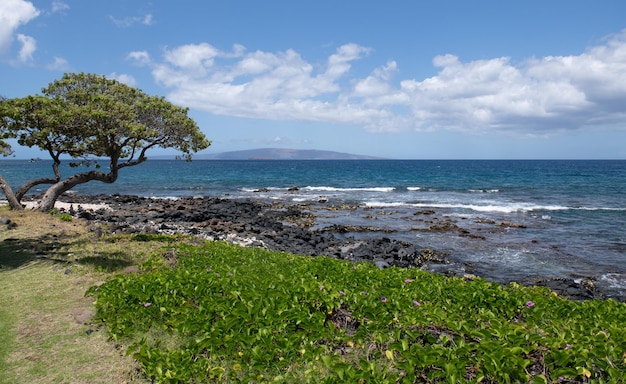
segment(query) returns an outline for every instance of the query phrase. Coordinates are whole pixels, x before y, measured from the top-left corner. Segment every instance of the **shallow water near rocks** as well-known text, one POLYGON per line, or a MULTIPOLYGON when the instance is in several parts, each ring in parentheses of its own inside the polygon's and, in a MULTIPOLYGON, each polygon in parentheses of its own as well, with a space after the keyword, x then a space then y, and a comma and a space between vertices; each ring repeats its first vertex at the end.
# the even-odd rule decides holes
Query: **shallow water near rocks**
POLYGON ((626 267, 623 244, 611 244, 593 236, 582 236, 566 243, 555 234, 563 230, 554 229, 555 224, 552 220, 522 213, 513 215, 495 214, 456 215, 448 210, 436 209, 434 213, 425 217, 406 207, 396 207, 392 209, 358 210, 328 214, 320 213, 316 226, 321 227, 331 225, 344 224, 385 229, 379 232, 358 232, 357 237, 363 238, 384 236, 393 239, 415 243, 421 246, 445 252, 450 265, 431 264, 426 268, 435 272, 452 271, 459 275, 472 274, 499 282, 519 281, 535 276, 562 278, 589 279, 609 294, 618 297, 624 297, 626 290, 626 267), (447 230, 430 230, 432 224, 437 228, 450 228, 447 230), (447 223, 447 227, 440 224, 447 223))

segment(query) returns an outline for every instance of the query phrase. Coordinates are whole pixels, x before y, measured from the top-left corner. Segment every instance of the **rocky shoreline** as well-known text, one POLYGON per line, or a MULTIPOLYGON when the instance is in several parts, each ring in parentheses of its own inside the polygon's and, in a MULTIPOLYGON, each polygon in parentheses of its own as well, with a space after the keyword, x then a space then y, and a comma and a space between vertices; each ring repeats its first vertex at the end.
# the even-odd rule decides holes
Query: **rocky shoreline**
MULTIPOLYGON (((458 275, 453 269, 446 269, 446 254, 437 250, 423 247, 418 244, 395 240, 384 236, 384 232, 377 228, 357 227, 338 225, 314 229, 315 209, 308 205, 270 203, 254 200, 241 200, 207 197, 200 198, 156 199, 127 195, 87 195, 65 194, 58 200, 70 208, 64 210, 76 217, 87 220, 93 231, 105 231, 115 233, 150 233, 189 234, 211 240, 222 240, 245 246, 257 246, 273 250, 311 256, 323 255, 354 262, 369 261, 384 269, 389 266, 423 268, 437 263, 437 272, 450 276, 458 275), (370 231, 383 234, 372 238, 356 238, 355 233, 370 231), (82 204, 88 207, 98 203, 107 207, 94 210, 83 208, 82 204)), ((527 286, 537 285, 546 286, 560 295, 574 300, 605 299, 606 295, 589 279, 578 280, 545 276, 535 276, 517 282, 527 286)), ((473 279, 473 275, 463 273, 462 278, 473 279)), ((625 302, 626 298, 613 297, 625 302)))

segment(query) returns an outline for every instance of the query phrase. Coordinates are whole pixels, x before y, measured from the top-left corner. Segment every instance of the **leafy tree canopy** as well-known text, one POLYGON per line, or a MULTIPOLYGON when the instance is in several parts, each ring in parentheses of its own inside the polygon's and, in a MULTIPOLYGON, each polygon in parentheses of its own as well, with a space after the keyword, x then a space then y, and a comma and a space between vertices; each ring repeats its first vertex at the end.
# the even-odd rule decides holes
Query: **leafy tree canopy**
MULTIPOLYGON (((42 94, 18 98, 0 100, 0 154, 8 154, 12 150, 6 142, 6 138, 16 138, 19 145, 39 148, 48 153, 53 161, 54 178, 31 180, 16 192, 18 202, 29 189, 38 184, 52 184, 39 203, 39 209, 46 211, 52 208, 59 195, 78 184, 94 180, 111 183, 117 179, 119 170, 125 167, 137 165, 148 159, 145 153, 152 148, 173 148, 180 151, 186 160, 190 160, 193 153, 208 147, 210 143, 194 121, 187 114, 189 109, 173 105, 162 97, 150 96, 137 89, 100 75, 80 73, 69 73, 42 89, 42 94), (59 170, 62 155, 69 155, 73 160, 73 164, 88 164, 91 160, 106 158, 109 162, 109 172, 103 172, 94 170, 77 174, 62 180, 59 170)), ((10 189, 1 179, 0 184, 11 204, 10 189)))
MULTIPOLYGON (((12 154, 12 148, 8 142, 5 140, 12 137, 10 133, 4 129, 0 129, 0 156, 8 156, 12 154)), ((0 96, 0 106, 6 101, 6 97, 2 96, 0 96)), ((4 126, 0 125, 0 128, 4 126)))

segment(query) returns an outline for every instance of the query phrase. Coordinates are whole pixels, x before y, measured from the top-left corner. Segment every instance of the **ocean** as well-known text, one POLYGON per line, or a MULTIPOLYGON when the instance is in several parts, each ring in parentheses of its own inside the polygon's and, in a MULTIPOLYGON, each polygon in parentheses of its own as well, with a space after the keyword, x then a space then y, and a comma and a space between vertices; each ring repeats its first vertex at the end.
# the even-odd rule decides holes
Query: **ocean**
MULTIPOLYGON (((445 252, 452 265, 445 266, 496 281, 519 280, 534 276, 544 276, 594 280, 603 290, 623 296, 626 292, 626 161, 552 160, 317 160, 243 161, 197 160, 189 163, 172 160, 150 160, 139 166, 121 169, 117 182, 110 184, 92 182, 76 187, 73 192, 84 194, 128 194, 159 198, 175 198, 183 196, 241 198, 308 204, 317 208, 318 219, 315 225, 319 228, 335 224, 375 227, 382 231, 350 234, 356 236, 381 236, 410 242, 445 252), (455 232, 424 231, 433 220, 443 220, 478 236, 460 236, 455 232), (339 210, 324 210, 330 204, 344 206, 339 210)), ((0 174, 15 188, 31 178, 52 176, 51 161, 0 160, 0 174)), ((62 172, 67 175, 77 171, 64 165, 62 172)), ((43 187, 32 191, 39 194, 43 187)), ((437 265, 428 267, 436 271, 437 265)))

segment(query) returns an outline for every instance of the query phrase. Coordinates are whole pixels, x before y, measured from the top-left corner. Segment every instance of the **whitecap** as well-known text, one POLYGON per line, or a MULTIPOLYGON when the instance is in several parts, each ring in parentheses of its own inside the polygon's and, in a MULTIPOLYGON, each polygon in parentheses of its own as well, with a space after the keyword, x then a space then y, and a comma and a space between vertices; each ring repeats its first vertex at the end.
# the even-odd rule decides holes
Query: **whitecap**
POLYGON ((392 192, 397 188, 393 187, 364 187, 344 188, 321 186, 316 187, 312 186, 308 186, 302 189, 313 191, 334 192, 384 192, 384 193, 388 192, 392 192))
POLYGON ((474 193, 498 193, 501 191, 498 189, 470 189, 467 191, 474 193))

